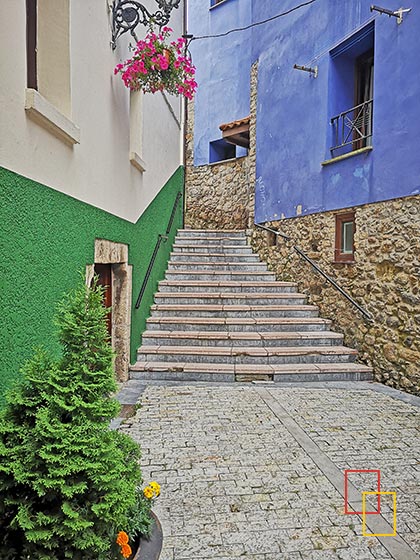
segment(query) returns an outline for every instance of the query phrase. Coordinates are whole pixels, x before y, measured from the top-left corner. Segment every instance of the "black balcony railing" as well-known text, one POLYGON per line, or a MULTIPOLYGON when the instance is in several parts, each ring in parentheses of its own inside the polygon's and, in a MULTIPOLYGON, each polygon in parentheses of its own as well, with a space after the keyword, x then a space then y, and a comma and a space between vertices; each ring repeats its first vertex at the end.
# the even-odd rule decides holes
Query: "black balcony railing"
POLYGON ((333 157, 336 151, 347 147, 351 147, 346 151, 353 151, 368 146, 370 142, 369 140, 372 136, 373 110, 373 100, 371 99, 331 118, 331 124, 333 128, 334 147, 329 148, 333 157))

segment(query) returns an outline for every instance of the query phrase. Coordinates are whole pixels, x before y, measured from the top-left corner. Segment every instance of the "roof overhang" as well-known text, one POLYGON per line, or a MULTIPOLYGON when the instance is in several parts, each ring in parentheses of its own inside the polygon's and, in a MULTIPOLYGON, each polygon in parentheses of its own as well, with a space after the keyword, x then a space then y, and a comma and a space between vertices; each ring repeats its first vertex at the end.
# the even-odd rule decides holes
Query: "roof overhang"
POLYGON ((249 130, 250 122, 250 116, 241 119, 220 125, 219 128, 222 132, 223 139, 232 144, 234 144, 248 149, 250 142, 249 130))

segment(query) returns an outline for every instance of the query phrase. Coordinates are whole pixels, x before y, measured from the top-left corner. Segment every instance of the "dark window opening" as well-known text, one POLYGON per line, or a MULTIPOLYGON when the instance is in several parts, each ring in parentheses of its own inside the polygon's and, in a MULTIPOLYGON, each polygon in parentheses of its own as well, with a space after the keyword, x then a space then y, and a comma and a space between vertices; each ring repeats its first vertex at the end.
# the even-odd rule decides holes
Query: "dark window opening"
POLYGON ((372 111, 362 111, 362 116, 364 112, 364 118, 360 118, 357 122, 357 115, 360 107, 368 106, 373 98, 373 81, 374 59, 373 48, 356 59, 355 70, 355 106, 354 119, 357 129, 353 133, 354 140, 353 145, 353 151, 371 144, 372 124, 372 111))
POLYGON ((215 163, 221 161, 232 159, 236 158, 236 146, 227 142, 223 139, 210 142, 210 150, 209 159, 210 163, 215 163))
POLYGON ((354 255, 355 251, 354 246, 355 220, 355 212, 349 212, 347 213, 337 214, 336 217, 335 244, 335 262, 354 262, 354 255))
POLYGON ((27 88, 38 89, 37 70, 37 0, 26 0, 26 40, 27 62, 27 88))

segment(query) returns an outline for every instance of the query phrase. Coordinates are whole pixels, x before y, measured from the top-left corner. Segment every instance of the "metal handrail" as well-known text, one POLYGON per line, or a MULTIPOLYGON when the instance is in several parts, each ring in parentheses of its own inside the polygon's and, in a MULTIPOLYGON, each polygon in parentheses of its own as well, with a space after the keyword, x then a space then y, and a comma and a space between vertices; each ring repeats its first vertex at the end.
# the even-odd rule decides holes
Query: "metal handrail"
POLYGON ((352 108, 332 117, 330 121, 335 130, 334 137, 335 145, 330 148, 331 153, 338 149, 364 141, 372 137, 373 98, 352 108))
POLYGON ((159 234, 156 242, 155 247, 146 272, 138 297, 135 304, 135 309, 139 308, 151 274, 158 252, 162 242, 166 242, 172 227, 178 203, 182 197, 182 192, 178 192, 174 202, 170 218, 166 229, 165 234, 159 234))
MULTIPOLYGON (((371 314, 363 308, 360 304, 356 302, 352 296, 351 296, 312 259, 298 247, 295 245, 292 246, 293 250, 302 258, 307 262, 322 276, 338 291, 355 307, 357 308, 368 321, 373 322, 373 318, 371 314)), ((259 224, 253 224, 258 228, 268 231, 287 240, 291 240, 291 238, 285 234, 276 230, 263 226, 259 224)))

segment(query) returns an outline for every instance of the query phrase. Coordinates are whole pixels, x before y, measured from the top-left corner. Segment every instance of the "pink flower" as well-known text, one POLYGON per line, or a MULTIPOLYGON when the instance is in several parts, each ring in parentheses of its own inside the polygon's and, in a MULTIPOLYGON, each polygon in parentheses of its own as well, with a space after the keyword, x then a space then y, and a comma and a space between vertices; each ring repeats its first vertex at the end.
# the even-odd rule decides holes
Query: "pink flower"
POLYGON ((169 66, 169 64, 165 56, 163 55, 159 55, 159 62, 161 70, 167 70, 169 66))
POLYGON ((114 71, 114 75, 115 75, 122 70, 124 66, 122 65, 124 64, 119 64, 115 67, 114 71))

